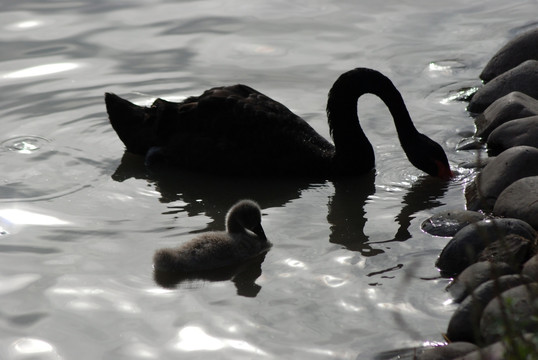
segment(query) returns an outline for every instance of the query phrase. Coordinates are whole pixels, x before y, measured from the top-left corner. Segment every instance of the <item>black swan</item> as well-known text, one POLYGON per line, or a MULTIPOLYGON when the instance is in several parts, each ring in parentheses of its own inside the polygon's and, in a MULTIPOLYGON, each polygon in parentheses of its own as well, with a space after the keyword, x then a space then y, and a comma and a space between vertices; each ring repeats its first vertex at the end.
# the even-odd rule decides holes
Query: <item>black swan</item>
POLYGON ((365 174, 375 167, 374 150, 360 126, 357 113, 357 98, 366 93, 371 93, 381 98, 392 114, 400 142, 409 160, 414 166, 430 175, 446 179, 453 177, 445 152, 439 144, 416 130, 400 93, 389 79, 378 71, 365 68, 357 68, 340 75, 329 92, 327 108, 328 121, 334 145, 321 136, 305 121, 278 102, 245 85, 213 88, 196 97, 190 97, 178 104, 157 98, 151 107, 141 107, 110 93, 106 93, 105 100, 110 122, 129 152, 146 156, 146 164, 152 164, 163 161, 194 170, 224 173, 308 175, 325 176, 365 174))
POLYGON ((166 248, 158 250, 153 257, 155 271, 160 271, 184 273, 211 270, 238 264, 255 256, 268 249, 272 245, 267 239, 261 224, 261 212, 257 203, 250 200, 242 200, 231 207, 226 216, 226 231, 204 233, 176 248, 166 248))

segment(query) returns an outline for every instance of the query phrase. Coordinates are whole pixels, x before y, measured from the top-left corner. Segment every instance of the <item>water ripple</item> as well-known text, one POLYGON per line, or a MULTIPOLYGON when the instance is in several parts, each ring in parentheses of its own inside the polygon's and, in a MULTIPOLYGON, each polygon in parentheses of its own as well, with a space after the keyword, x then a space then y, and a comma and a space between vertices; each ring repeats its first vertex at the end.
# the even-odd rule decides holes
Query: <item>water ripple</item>
POLYGON ((4 295, 18 291, 23 289, 39 280, 42 276, 38 274, 17 274, 19 275, 4 276, 0 277, 0 295, 4 295))
POLYGON ((10 151, 17 152, 23 154, 29 154, 34 152, 42 148, 47 145, 51 141, 49 139, 38 136, 28 135, 26 136, 20 136, 8 139, 1 142, 0 146, 10 151))
POLYGON ((321 277, 323 283, 328 286, 332 288, 335 288, 340 287, 348 283, 347 279, 340 278, 333 276, 329 275, 325 275, 321 277))
POLYGON ((3 162, 4 168, 2 181, 3 187, 0 197, 0 202, 14 202, 47 200, 67 195, 85 188, 88 186, 87 182, 93 179, 88 170, 96 167, 95 161, 82 156, 76 156, 75 149, 67 149, 60 151, 54 148, 51 140, 44 137, 32 135, 25 135, 9 138, 0 143, 0 156, 3 162))

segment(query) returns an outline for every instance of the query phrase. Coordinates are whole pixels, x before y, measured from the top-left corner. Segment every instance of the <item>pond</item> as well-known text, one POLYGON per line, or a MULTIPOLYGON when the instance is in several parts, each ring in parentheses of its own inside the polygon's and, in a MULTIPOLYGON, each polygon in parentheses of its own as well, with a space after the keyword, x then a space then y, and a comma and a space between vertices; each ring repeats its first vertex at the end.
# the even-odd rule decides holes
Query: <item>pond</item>
POLYGON ((490 0, 472 4, 467 1, 227 1, 5 1, 0 9, 2 50, 0 54, 1 181, 0 196, 0 358, 5 359, 253 359, 374 359, 382 351, 441 342, 454 307, 444 289, 449 280, 441 278, 433 263, 448 240, 422 233, 419 224, 438 210, 464 207, 463 189, 474 173, 460 165, 475 158, 475 152, 455 150, 456 144, 475 129, 463 102, 453 100, 460 89, 481 85, 477 76, 494 52, 516 34, 535 24, 536 2, 490 0), (338 75, 357 66, 375 68, 391 78, 401 92, 418 129, 441 144, 458 176, 450 182, 437 181, 410 165, 399 145, 389 112, 380 100, 368 94, 359 100, 360 121, 376 150, 376 174, 335 180, 291 178, 253 179, 175 171, 155 173, 145 168, 141 158, 128 153, 107 120, 103 93, 113 92, 141 105, 148 105, 158 96, 175 102, 214 86, 245 83, 286 105, 328 139, 329 133, 325 111, 327 92, 338 75), (262 208, 264 229, 274 247, 232 274, 221 274, 214 279, 154 279, 151 258, 157 249, 181 244, 201 232, 223 228, 226 210, 241 197, 257 200, 262 208))

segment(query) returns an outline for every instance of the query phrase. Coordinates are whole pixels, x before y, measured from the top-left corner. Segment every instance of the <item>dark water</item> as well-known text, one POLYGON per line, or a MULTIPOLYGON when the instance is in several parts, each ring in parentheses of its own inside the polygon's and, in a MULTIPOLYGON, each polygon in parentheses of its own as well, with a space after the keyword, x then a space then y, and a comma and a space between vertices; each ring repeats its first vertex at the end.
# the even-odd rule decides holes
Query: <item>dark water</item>
POLYGON ((457 179, 448 184, 428 178, 409 164, 398 145, 388 112, 377 98, 366 96, 359 102, 361 122, 376 149, 377 174, 338 182, 326 181, 224 178, 187 173, 149 174, 139 159, 124 153, 122 144, 107 122, 102 93, 112 91, 140 104, 149 104, 157 95, 174 101, 220 84, 246 83, 287 105, 311 123, 323 136, 329 136, 324 111, 327 91, 339 74, 356 66, 374 67, 388 75, 402 92, 417 127, 443 145, 454 168, 474 158, 473 152, 455 152, 457 142, 474 128, 463 103, 450 100, 459 88, 479 85, 477 76, 491 55, 510 38, 536 21, 537 1, 432 2, 428 1, 246 1, 133 1, 127 2, 7 1, 1 5, 0 100, 0 180, 0 359, 170 359, 174 358, 369 359, 380 351, 441 341, 453 306, 444 290, 448 280, 440 279, 433 263, 447 240, 422 233, 419 224, 438 209, 463 208, 463 187, 473 174, 461 168, 457 179), (274 245, 267 254, 230 273, 217 274, 211 279, 154 279, 151 261, 155 249, 179 244, 202 230, 222 228, 224 213, 238 198, 256 198, 263 208, 265 230, 274 245))

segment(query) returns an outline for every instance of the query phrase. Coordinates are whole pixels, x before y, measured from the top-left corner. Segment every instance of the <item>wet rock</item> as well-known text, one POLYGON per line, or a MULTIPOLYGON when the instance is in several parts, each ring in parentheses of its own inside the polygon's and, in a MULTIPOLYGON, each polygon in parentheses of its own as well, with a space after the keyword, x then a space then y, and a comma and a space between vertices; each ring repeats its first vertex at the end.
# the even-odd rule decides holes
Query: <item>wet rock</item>
POLYGON ((538 28, 536 28, 525 32, 517 36, 504 45, 490 60, 480 75, 480 79, 486 82, 491 80, 501 74, 515 67, 525 61, 531 59, 538 60, 538 28))
POLYGON ((463 138, 456 146, 456 150, 473 150, 480 149, 484 148, 484 144, 480 138, 472 137, 468 137, 470 138, 463 138))
POLYGON ((475 136, 486 139, 494 129, 506 122, 516 119, 538 115, 538 101, 532 97, 523 93, 515 91, 508 94, 496 100, 481 114, 475 118, 475 125, 476 129, 475 136))
POLYGON ((479 253, 477 261, 503 262, 515 269, 521 269, 524 262, 534 255, 535 241, 523 237, 515 234, 510 234, 490 244, 479 253))
MULTIPOLYGON (((538 229, 538 176, 533 176, 520 179, 514 182, 505 189, 502 192, 497 199, 493 209, 493 213, 499 216, 517 218, 525 221, 530 224, 533 228, 538 229)), ((538 167, 538 162, 533 166, 538 167)))
POLYGON ((456 275, 460 273, 467 267, 477 261, 479 255, 487 246, 495 241, 502 239, 507 235, 512 234, 519 235, 529 240, 533 241, 536 236, 536 232, 530 225, 519 219, 514 219, 505 218, 501 219, 492 219, 476 222, 465 227, 456 233, 452 239, 445 246, 436 262, 436 266, 440 269, 442 276, 448 277, 456 275))
POLYGON ((533 282, 531 278, 517 274, 513 275, 505 275, 496 279, 490 280, 480 285, 473 291, 472 295, 465 298, 452 316, 449 322, 446 335, 452 341, 465 341, 475 343, 482 343, 482 337, 480 331, 480 322, 484 308, 488 305, 490 301, 500 293, 515 287, 533 282))
POLYGON ((474 113, 478 113, 482 112, 496 100, 514 91, 518 91, 526 94, 534 98, 538 98, 538 88, 535 83, 538 83, 538 60, 528 60, 498 76, 477 90, 469 103, 467 110, 474 113))
POLYGON ((526 332, 534 332, 538 331, 538 319, 534 316, 538 311, 538 282, 529 284, 521 285, 503 292, 500 297, 494 298, 484 309, 480 323, 481 334, 486 343, 492 343, 499 340, 504 336, 512 336, 515 335, 507 331, 508 326, 516 333, 522 330, 526 332), (510 324, 506 324, 504 316, 508 316, 510 324))
MULTIPOLYGON (((499 341, 480 349, 467 354, 463 356, 451 359, 452 360, 496 360, 519 359, 521 355, 518 353, 517 349, 513 349, 513 342, 499 341)), ((525 341, 529 341, 534 334, 528 334, 525 337, 528 339, 525 341)))
POLYGON ((462 168, 471 169, 480 169, 484 167, 496 157, 489 157, 483 158, 477 155, 477 159, 472 161, 466 162, 460 165, 462 168))
POLYGON ((487 261, 479 261, 469 266, 461 272, 458 276, 447 288, 447 289, 453 297, 455 302, 460 302, 477 287, 483 283, 501 276, 515 273, 516 269, 506 263, 501 262, 495 263, 487 261))
POLYGON ((524 145, 538 148, 538 116, 533 116, 514 120, 513 120, 501 125, 491 132, 487 139, 488 154, 496 155, 511 147, 524 145))
POLYGON ((477 90, 478 88, 475 86, 465 86, 455 90, 453 90, 449 91, 449 95, 447 99, 451 101, 464 101, 469 102, 472 97, 477 90))
POLYGON ((472 210, 480 210, 489 211, 493 210, 496 200, 503 190, 516 181, 522 178, 532 176, 538 176, 538 149, 527 146, 518 146, 509 149, 498 155, 494 160, 490 161, 469 185, 465 188, 465 195, 467 202, 467 209, 472 210))
POLYGON ((421 354, 416 357, 417 360, 439 360, 452 359, 459 356, 462 356, 471 352, 478 350, 478 346, 474 344, 466 342, 453 342, 443 346, 438 346, 424 350, 421 354))
POLYGON ((484 219, 486 215, 475 211, 462 210, 458 209, 453 209, 440 212, 425 220, 421 225, 421 229, 427 233, 436 236, 448 237, 453 236, 464 227, 470 224, 484 219))
POLYGON ((411 347, 394 349, 380 352, 375 355, 374 359, 379 360, 390 360, 403 359, 410 360, 414 359, 421 354, 424 350, 429 348, 424 346, 418 346, 416 347, 411 347))
POLYGON ((526 276, 535 280, 536 281, 538 281, 538 255, 535 255, 529 259, 524 265, 521 273, 526 276))

